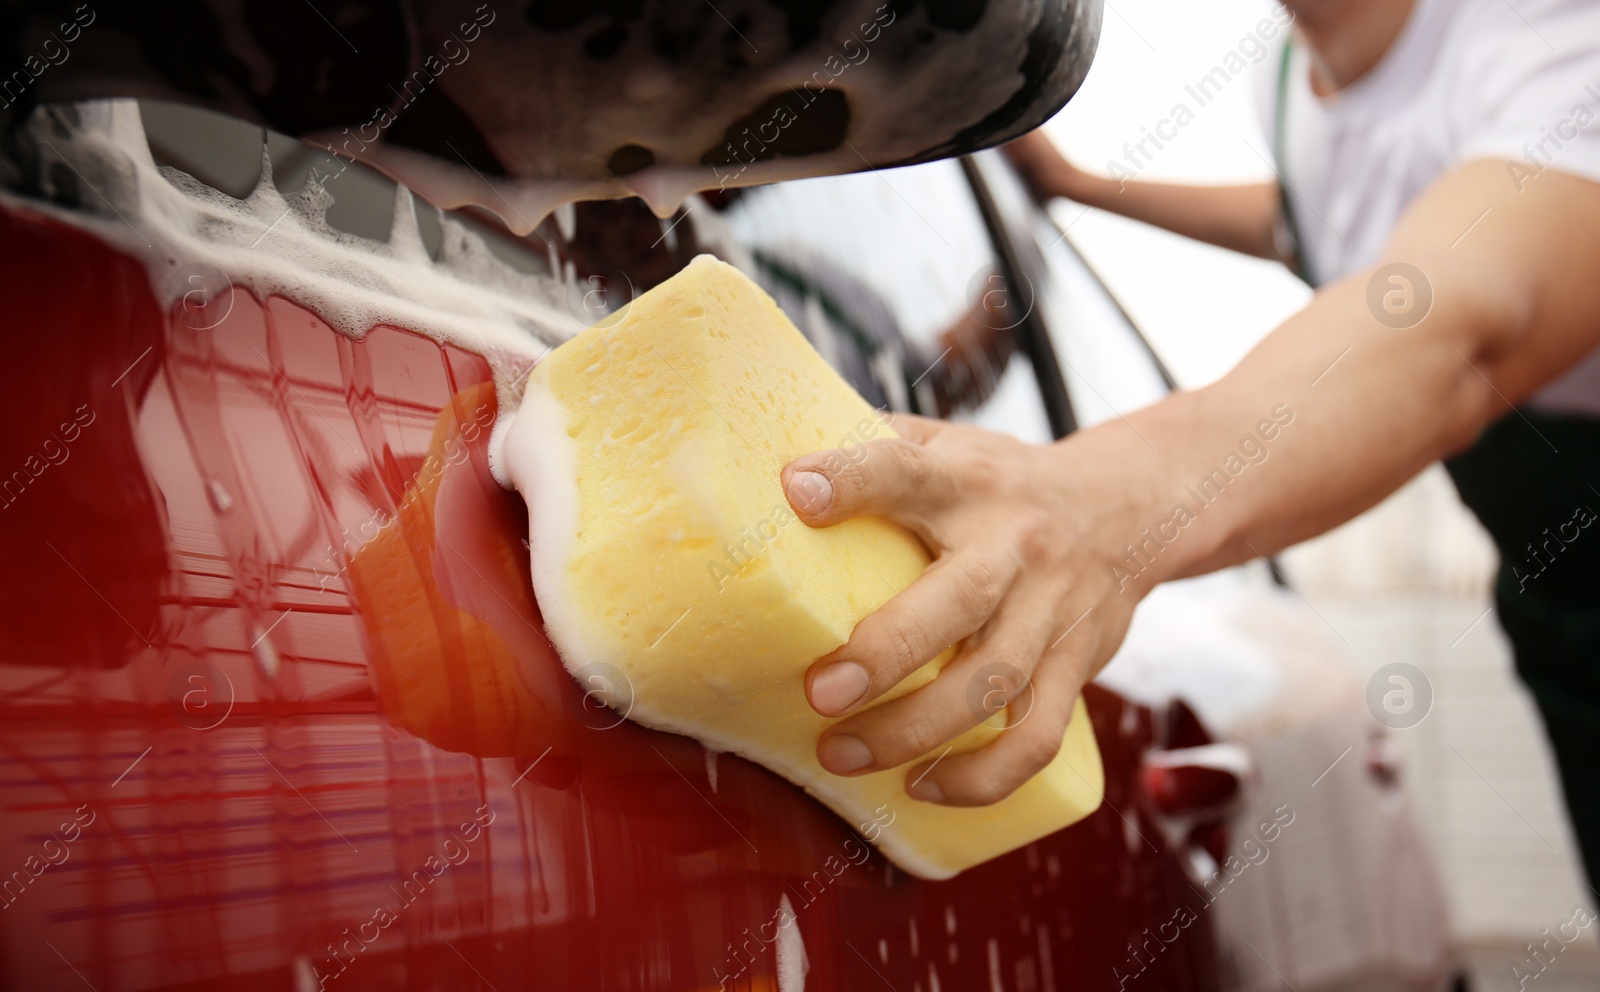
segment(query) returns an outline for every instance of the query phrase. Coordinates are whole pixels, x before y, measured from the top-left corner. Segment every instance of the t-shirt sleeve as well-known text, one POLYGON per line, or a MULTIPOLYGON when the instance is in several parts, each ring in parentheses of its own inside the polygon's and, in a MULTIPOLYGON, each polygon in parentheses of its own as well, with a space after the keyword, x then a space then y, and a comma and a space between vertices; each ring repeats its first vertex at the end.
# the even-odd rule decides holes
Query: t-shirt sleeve
POLYGON ((1496 157, 1520 164, 1514 175, 1526 179, 1548 167, 1600 182, 1600 4, 1583 0, 1524 0, 1515 9, 1501 0, 1479 1, 1455 21, 1462 32, 1446 50, 1454 64, 1453 125, 1459 137, 1457 161, 1496 157))

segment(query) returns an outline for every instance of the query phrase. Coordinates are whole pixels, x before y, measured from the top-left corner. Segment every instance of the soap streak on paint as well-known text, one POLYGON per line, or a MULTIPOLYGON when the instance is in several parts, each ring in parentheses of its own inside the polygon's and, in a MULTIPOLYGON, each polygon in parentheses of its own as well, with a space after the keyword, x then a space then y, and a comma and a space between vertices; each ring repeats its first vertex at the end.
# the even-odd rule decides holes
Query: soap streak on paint
MULTIPOLYGON (((1099 801, 1112 809, 1122 821, 1126 831, 1132 835, 1127 838, 1127 847, 1130 852, 1137 848, 1132 842, 1132 837, 1136 836, 1141 840, 1154 852, 1160 851, 1137 827, 1109 798, 1103 789, 1098 792, 1099 801)), ((1091 784, 1075 766, 1068 761, 1065 765, 1087 783, 1091 784)))
MULTIPOLYGON (((886 804, 882 804, 873 811, 873 820, 860 824, 861 838, 852 833, 847 835, 838 854, 829 855, 818 869, 807 875, 797 889, 791 881, 789 889, 801 902, 801 909, 807 908, 819 900, 848 868, 864 864, 871 856, 871 843, 876 843, 883 830, 894 823, 897 814, 886 804)), ((728 953, 722 964, 730 969, 726 975, 721 967, 713 967, 712 971, 721 988, 725 989, 754 963, 757 954, 763 953, 767 946, 777 942, 780 990, 785 976, 785 931, 795 924, 796 916, 786 891, 781 898, 779 910, 771 920, 758 926, 753 934, 747 926, 741 933, 747 938, 737 944, 731 941, 727 945, 728 953), (776 921, 777 930, 770 938, 764 931, 776 921), (740 955, 741 950, 750 959, 746 962, 740 955), (758 939, 754 951, 747 949, 758 939), (738 963, 737 969, 732 968, 733 961, 738 963)), ((800 948, 802 977, 806 966, 802 944, 800 948)), ((794 927, 796 934, 790 939, 799 942, 798 927, 794 927)))
POLYGON ((713 794, 718 792, 718 756, 720 752, 702 743, 703 755, 708 784, 713 794))
MULTIPOLYGON (((802 934, 798 925, 782 929, 778 938, 775 951, 779 992, 804 992, 805 980, 809 970, 809 961, 806 953, 802 934)), ((778 913, 794 917, 794 911, 788 897, 785 893, 780 898, 778 913)))
MULTIPOLYGON (((1211 876, 1201 881, 1206 893, 1190 888, 1205 901, 1198 908, 1202 912, 1214 905, 1230 883, 1252 866, 1265 863, 1270 857, 1270 846, 1295 819, 1296 813, 1287 803, 1273 809, 1273 819, 1261 821, 1254 835, 1249 835, 1238 846, 1244 858, 1230 854, 1211 876)), ((1117 980, 1119 989, 1126 987, 1128 982, 1143 975, 1165 950, 1179 939, 1183 931, 1199 919, 1197 908, 1188 905, 1179 905, 1167 920, 1158 925, 1153 935, 1147 927, 1134 936, 1137 946, 1131 941, 1127 944, 1128 956, 1121 966, 1129 968, 1127 973, 1113 965, 1112 977, 1117 980)))

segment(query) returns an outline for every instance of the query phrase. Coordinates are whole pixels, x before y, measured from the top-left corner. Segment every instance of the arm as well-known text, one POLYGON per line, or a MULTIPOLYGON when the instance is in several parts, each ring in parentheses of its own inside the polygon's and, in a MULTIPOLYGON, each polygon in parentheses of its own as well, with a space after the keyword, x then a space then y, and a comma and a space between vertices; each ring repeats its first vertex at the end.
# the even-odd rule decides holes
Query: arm
POLYGON ((1192 186, 1116 179, 1084 172, 1068 162, 1042 133, 1036 130, 1003 147, 1004 152, 1040 199, 1060 196, 1169 230, 1175 233, 1251 255, 1280 260, 1274 238, 1274 226, 1279 206, 1278 188, 1269 183, 1234 186, 1192 186))
POLYGON ((938 336, 932 350, 945 358, 929 360, 930 351, 918 350, 912 362, 920 369, 933 369, 925 373, 940 417, 979 406, 992 395, 1016 347, 1014 328, 1019 319, 1006 312, 1011 297, 1006 293, 987 292, 938 336))
POLYGON ((966 705, 967 683, 995 662, 1013 665, 1031 679, 1031 716, 979 751, 945 757, 909 792, 915 798, 966 806, 993 803, 1011 792, 1055 755, 1076 694, 1119 646, 1137 601, 1159 581, 1200 573, 1264 555, 1330 528, 1377 502, 1424 466, 1469 444, 1481 430, 1584 356, 1600 339, 1600 185, 1548 170, 1517 193, 1503 162, 1481 161, 1462 166, 1419 198, 1397 228, 1383 261, 1414 264, 1432 288, 1432 307, 1414 327, 1388 327, 1367 306, 1369 271, 1327 287, 1219 381, 1045 446, 1031 446, 970 427, 897 417, 905 439, 870 441, 865 459, 798 458, 784 476, 818 471, 829 487, 810 503, 790 495, 803 520, 820 527, 859 514, 885 514, 919 533, 937 560, 911 588, 860 623, 848 643, 812 667, 806 685, 813 706, 826 715, 848 714, 818 742, 818 757, 832 772, 857 773, 909 763, 908 785, 931 765, 925 758, 977 721, 966 705), (860 709, 953 642, 962 650, 930 685, 861 714, 860 709), (1201 501, 1190 488, 1210 477, 1219 495, 1201 501))

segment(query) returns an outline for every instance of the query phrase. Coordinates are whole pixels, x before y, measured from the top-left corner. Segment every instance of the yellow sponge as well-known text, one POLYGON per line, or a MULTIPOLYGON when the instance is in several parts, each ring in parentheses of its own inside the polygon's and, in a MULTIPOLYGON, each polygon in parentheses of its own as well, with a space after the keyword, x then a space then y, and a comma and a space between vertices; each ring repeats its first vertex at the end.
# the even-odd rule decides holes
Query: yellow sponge
MULTIPOLYGON (((873 839, 895 864, 920 877, 944 878, 1073 823, 1097 808, 1104 784, 1099 756, 1081 698, 1057 760, 1008 799, 987 808, 946 808, 907 798, 902 768, 847 779, 824 771, 814 757, 815 742, 831 720, 813 712, 802 690, 807 666, 847 640, 856 623, 913 582, 930 560, 917 537, 885 519, 862 518, 815 530, 796 519, 781 490, 780 469, 799 455, 893 434, 872 409, 826 364, 766 294, 737 269, 704 255, 617 316, 559 346, 535 368, 503 451, 506 467, 529 505, 533 584, 549 632, 567 667, 591 688, 619 682, 613 701, 644 725, 688 735, 763 764, 803 787, 873 839)), ((979 746, 1005 730, 1002 713, 957 740, 959 751, 979 746)), ((950 652, 905 679, 889 699, 932 680, 950 652)))

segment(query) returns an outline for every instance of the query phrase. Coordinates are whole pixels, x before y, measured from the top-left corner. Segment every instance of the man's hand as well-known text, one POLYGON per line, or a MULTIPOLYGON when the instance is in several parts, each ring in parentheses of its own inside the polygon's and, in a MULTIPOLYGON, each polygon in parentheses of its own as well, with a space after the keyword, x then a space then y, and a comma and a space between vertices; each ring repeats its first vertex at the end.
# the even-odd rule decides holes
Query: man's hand
POLYGON ((888 517, 919 535, 936 560, 916 582, 859 624, 847 644, 815 663, 807 675, 807 694, 817 712, 831 716, 853 714, 830 729, 817 744, 818 761, 835 774, 853 775, 895 767, 929 754, 980 722, 969 702, 969 688, 990 664, 1010 665, 1027 678, 1011 688, 1033 693, 1028 718, 976 752, 947 755, 925 776, 926 762, 910 768, 906 780, 913 798, 956 805, 988 805, 1008 795, 1056 756, 1080 688, 1106 662, 1125 631, 1138 595, 1120 593, 1104 545, 1090 533, 1114 530, 1072 512, 1086 497, 1063 473, 1063 448, 1032 445, 977 428, 900 415, 892 422, 903 437, 871 441, 855 459, 830 459, 826 452, 797 459, 783 473, 789 499, 804 522, 823 527, 863 514, 888 517), (860 712, 902 679, 954 645, 959 651, 934 681, 900 698, 860 712))
POLYGON ((1038 200, 1043 201, 1059 196, 1074 199, 1082 199, 1092 179, 1065 159, 1042 130, 1034 130, 1003 146, 1001 150, 1038 200))
POLYGON ((809 698, 819 713, 846 716, 818 741, 818 760, 836 774, 858 774, 924 758, 906 773, 912 797, 955 805, 987 805, 1011 793, 1054 757, 1079 688, 1109 659, 1126 631, 1136 601, 1157 582, 1217 569, 1276 551, 1329 529, 1371 506, 1430 463, 1469 444, 1480 431, 1595 350, 1600 335, 1600 184, 1549 169, 1523 184, 1512 180, 1504 162, 1481 159, 1458 168, 1418 198, 1402 220, 1378 266, 1328 286, 1220 380, 1079 432, 1056 445, 1032 446, 975 428, 897 416, 901 438, 869 441, 866 458, 801 457, 783 471, 791 503, 806 524, 825 527, 859 514, 888 516, 918 534, 937 560, 913 585, 858 625, 848 643, 813 666, 806 681, 809 698), (934 751, 976 723, 966 692, 978 670, 992 663, 1010 664, 1033 680, 1031 716, 977 751, 932 761, 934 751), (932 683, 863 713, 863 708, 951 645, 958 654, 932 683), (1397 270, 1405 276, 1415 313, 1388 310, 1397 270), (1280 436, 1272 423, 1295 425, 1280 436))

